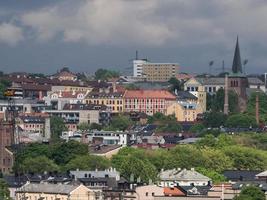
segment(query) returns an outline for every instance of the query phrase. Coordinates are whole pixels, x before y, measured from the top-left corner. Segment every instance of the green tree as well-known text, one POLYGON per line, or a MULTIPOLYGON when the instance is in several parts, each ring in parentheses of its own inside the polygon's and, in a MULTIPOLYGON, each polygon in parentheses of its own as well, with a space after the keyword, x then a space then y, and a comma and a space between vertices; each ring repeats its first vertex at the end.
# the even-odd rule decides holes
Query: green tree
POLYGON ((126 156, 123 161, 117 168, 120 171, 121 175, 129 180, 130 180, 131 175, 133 175, 135 179, 135 180, 140 177, 141 181, 148 183, 150 179, 151 180, 155 181, 157 176, 157 171, 154 165, 153 165, 146 159, 140 159, 132 155, 128 155, 130 156, 126 156))
POLYGON ((97 123, 91 123, 89 129, 92 130, 100 130, 98 131, 102 130, 103 127, 101 127, 103 126, 97 123))
POLYGON ((198 123, 196 124, 195 124, 191 127, 190 127, 189 131, 192 133, 199 133, 206 128, 205 127, 202 123, 198 123))
POLYGON ((237 169, 241 169, 246 170, 248 169, 253 170, 264 170, 267 166, 267 156, 266 151, 263 151, 251 148, 239 146, 227 146, 229 147, 225 147, 223 150, 226 155, 232 159, 233 163, 233 167, 237 169))
POLYGON ((249 186, 247 187, 246 187, 242 189, 240 194, 233 199, 236 200, 264 200, 266 199, 265 196, 264 192, 259 189, 258 187, 253 186, 249 186))
MULTIPOLYGON (((216 94, 211 95, 207 95, 207 110, 211 110, 213 112, 222 112, 224 108, 224 99, 225 93, 224 89, 220 88, 216 93, 216 94)), ((234 113, 238 111, 238 107, 236 106, 238 103, 238 97, 236 93, 234 91, 230 90, 228 93, 228 95, 229 109, 230 113, 234 113)))
POLYGON ((106 169, 110 167, 110 161, 104 157, 91 155, 80 155, 82 156, 78 156, 72 159, 63 167, 64 169, 64 171, 70 170, 74 170, 78 169, 83 170, 93 170, 97 169, 102 170, 106 169))
POLYGON ((32 172, 37 173, 37 172, 42 173, 45 171, 49 171, 50 172, 55 171, 59 171, 59 167, 51 160, 48 158, 44 156, 39 156, 37 157, 32 158, 30 157, 25 159, 22 164, 22 171, 28 173, 28 172, 32 172))
POLYGON ((85 155, 88 154, 88 148, 86 144, 82 144, 76 141, 68 141, 70 142, 62 143, 58 143, 53 146, 52 145, 52 149, 51 157, 55 162, 56 164, 60 165, 64 165, 68 163, 69 161, 77 156, 81 155, 85 155))
POLYGON ((178 91, 183 90, 183 85, 177 78, 173 77, 167 82, 171 84, 171 88, 170 88, 172 92, 176 90, 178 91))
POLYGON ((53 116, 53 118, 52 116, 50 120, 51 134, 51 140, 53 141, 57 141, 59 140, 62 133, 62 132, 67 130, 67 128, 66 127, 63 119, 59 117, 55 116, 53 116))
POLYGON ((219 173, 213 170, 208 169, 200 167, 199 167, 195 170, 198 170, 196 171, 208 177, 212 180, 212 182, 216 184, 217 183, 221 183, 225 181, 226 181, 226 177, 219 173))
POLYGON ((196 145, 200 147, 215 147, 217 142, 217 140, 215 136, 211 134, 208 134, 206 135, 198 141, 197 141, 196 145))
POLYGON ((86 131, 90 129, 90 124, 89 124, 85 122, 81 123, 80 123, 77 128, 82 131, 86 131))
POLYGON ((1 178, 0 181, 0 199, 3 200, 11 200, 10 195, 10 191, 9 191, 7 183, 1 178))
POLYGON ((130 124, 131 126, 133 122, 132 121, 128 116, 123 115, 119 115, 114 117, 113 118, 111 121, 110 126, 106 128, 106 130, 117 131, 124 131, 128 128, 129 128, 130 124))
POLYGON ((177 122, 170 122, 166 124, 161 124, 156 128, 156 132, 165 133, 177 133, 181 132, 182 128, 182 126, 177 122))
POLYGON ((218 127, 223 126, 226 120, 226 115, 225 115, 221 112, 208 112, 204 114, 204 118, 203 122, 206 127, 213 127, 217 128, 218 127))
POLYGON ((108 80, 110 78, 116 78, 120 76, 119 72, 113 71, 114 70, 100 69, 102 68, 98 69, 95 73, 95 79, 98 80, 108 80))
POLYGON ((211 148, 205 148, 201 150, 202 155, 204 159, 203 158, 203 162, 202 166, 207 169, 210 170, 220 173, 224 170, 228 169, 232 169, 233 165, 233 163, 230 157, 226 156, 225 153, 220 150, 211 148))
POLYGON ((243 114, 239 113, 241 114, 236 114, 229 116, 227 120, 226 121, 225 125, 228 127, 242 127, 244 128, 255 127, 257 126, 255 117, 247 115, 248 114, 243 114))

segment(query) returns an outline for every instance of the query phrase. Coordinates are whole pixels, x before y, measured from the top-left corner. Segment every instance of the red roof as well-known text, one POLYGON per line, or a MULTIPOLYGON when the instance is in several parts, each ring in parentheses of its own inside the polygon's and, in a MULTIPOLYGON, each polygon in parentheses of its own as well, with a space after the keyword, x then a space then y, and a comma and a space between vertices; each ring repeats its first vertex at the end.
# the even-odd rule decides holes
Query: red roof
POLYGON ((161 99, 170 99, 174 100, 177 98, 173 94, 166 90, 126 90, 125 94, 125 98, 147 98, 154 99, 152 98, 161 99))
POLYGON ((180 190, 177 188, 176 187, 172 188, 164 187, 164 195, 167 196, 185 196, 185 193, 180 190))

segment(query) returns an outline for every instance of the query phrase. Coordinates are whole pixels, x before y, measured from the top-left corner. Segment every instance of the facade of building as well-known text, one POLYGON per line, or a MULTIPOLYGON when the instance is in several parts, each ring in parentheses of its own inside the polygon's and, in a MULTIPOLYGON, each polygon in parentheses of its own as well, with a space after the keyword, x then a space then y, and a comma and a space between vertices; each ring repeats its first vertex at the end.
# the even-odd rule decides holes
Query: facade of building
POLYGON ((124 111, 127 112, 141 112, 145 113, 150 116, 156 113, 156 112, 160 112, 166 115, 167 115, 167 109, 170 105, 176 101, 176 97, 168 91, 164 90, 127 90, 124 95, 124 111))
POLYGON ((87 91, 80 92, 72 91, 55 91, 53 92, 49 92, 47 96, 43 98, 45 102, 46 105, 52 110, 62 110, 66 103, 67 104, 77 104, 82 103, 84 99, 88 93, 87 91))
POLYGON ((135 59, 137 60, 133 60, 133 76, 136 77, 143 77, 143 67, 142 65, 148 62, 146 59, 139 59, 141 60, 135 59))
POLYGON ((46 110, 42 112, 49 114, 51 116, 57 116, 63 119, 66 124, 70 126, 70 130, 75 130, 77 129, 77 125, 81 123, 89 123, 87 124, 95 123, 105 125, 109 123, 110 119, 110 113, 106 106, 102 105, 98 105, 90 104, 91 105, 83 104, 66 104, 62 110, 46 110))
POLYGON ((16 200, 24 199, 35 200, 41 199, 48 200, 95 200, 95 194, 94 192, 83 185, 77 185, 53 184, 45 183, 42 184, 26 183, 20 190, 16 192, 16 200))
POLYGON ((183 122, 187 121, 191 122, 196 121, 197 117, 198 114, 202 114, 203 112, 199 104, 195 103, 183 102, 177 102, 171 105, 167 108, 167 115, 170 115, 174 114, 177 120, 178 121, 183 122))
POLYGON ((121 92, 107 92, 109 93, 101 92, 90 92, 85 98, 83 102, 90 105, 90 104, 103 105, 107 106, 111 113, 121 113, 125 110, 122 109, 124 108, 123 93, 121 92))
POLYGON ((129 140, 128 133, 124 132, 106 131, 94 131, 89 133, 88 132, 85 136, 87 139, 89 144, 90 143, 95 143, 99 142, 100 144, 109 145, 121 145, 125 146, 127 145, 129 140))
POLYGON ((178 73, 179 65, 176 63, 146 63, 142 65, 143 76, 146 78, 146 81, 153 82, 166 82, 170 80, 170 78, 175 77, 178 73))

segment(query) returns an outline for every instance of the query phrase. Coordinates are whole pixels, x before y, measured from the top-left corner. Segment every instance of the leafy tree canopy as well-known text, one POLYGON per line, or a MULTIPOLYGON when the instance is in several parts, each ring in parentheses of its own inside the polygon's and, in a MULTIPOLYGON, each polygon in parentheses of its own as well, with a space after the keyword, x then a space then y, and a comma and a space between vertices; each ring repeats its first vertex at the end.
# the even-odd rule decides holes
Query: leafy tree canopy
POLYGON ((110 161, 104 157, 91 155, 80 155, 82 156, 78 156, 70 160, 64 167, 65 171, 70 170, 74 170, 78 169, 83 170, 93 170, 97 169, 102 170, 106 169, 110 167, 110 161))
POLYGON ((247 187, 246 187, 242 189, 240 194, 233 199, 236 200, 264 200, 266 199, 265 196, 264 192, 259 189, 258 187, 253 186, 249 186, 247 187))
POLYGON ((3 200, 12 200, 10 197, 10 191, 9 191, 7 183, 1 178, 0 179, 0 199, 3 200))
POLYGON ((51 140, 53 141, 57 141, 59 140, 62 133, 62 132, 67 130, 67 128, 66 127, 63 119, 59 117, 55 116, 53 116, 53 118, 52 116, 50 120, 51 134, 51 140))
POLYGON ((108 80, 110 78, 116 78, 120 76, 119 72, 113 71, 114 70, 100 69, 102 68, 98 69, 95 73, 95 79, 98 80, 108 80))
POLYGON ((244 128, 255 127, 257 126, 256 121, 254 116, 250 116, 246 114, 243 114, 239 113, 241 114, 236 114, 229 116, 227 120, 226 121, 225 125, 228 127, 242 127, 244 128))

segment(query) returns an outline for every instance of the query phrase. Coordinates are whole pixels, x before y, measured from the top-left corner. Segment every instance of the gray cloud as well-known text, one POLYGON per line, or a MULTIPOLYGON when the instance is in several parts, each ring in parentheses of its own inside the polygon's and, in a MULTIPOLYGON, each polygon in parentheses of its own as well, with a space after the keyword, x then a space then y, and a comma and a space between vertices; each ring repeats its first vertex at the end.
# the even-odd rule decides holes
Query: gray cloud
POLYGON ((1 23, 0 26, 0 42, 5 43, 9 44, 7 45, 15 46, 16 44, 24 39, 23 32, 21 28, 11 23, 1 23))
MULTIPOLYGON (((80 55, 70 50, 73 46, 77 49, 79 45, 93 53, 96 47, 98 54, 93 56, 93 60, 98 58, 98 62, 102 62, 102 67, 109 65, 118 66, 125 65, 120 57, 121 49, 127 49, 128 52, 140 49, 154 60, 163 61, 173 61, 178 62, 185 66, 192 66, 182 70, 203 71, 210 59, 216 59, 220 60, 225 59, 230 66, 233 53, 235 36, 239 33, 242 57, 249 58, 249 64, 263 71, 266 63, 265 54, 267 50, 267 45, 263 42, 267 40, 267 26, 264 20, 267 18, 267 4, 265 0, 142 0, 66 0, 64 1, 51 1, 47 4, 33 6, 28 9, 24 6, 20 11, 15 13, 11 18, 16 20, 17 27, 14 23, 3 22, 5 31, 9 25, 8 32, 14 32, 10 34, 1 34, 1 24, 0 28, 0 41, 12 45, 28 43, 19 42, 25 40, 30 44, 29 50, 35 53, 37 46, 52 54, 53 50, 48 45, 52 43, 57 47, 58 51, 62 51, 62 58, 57 51, 56 63, 60 63, 58 59, 67 58, 63 56, 67 53, 71 63, 80 55), (114 57, 110 63, 107 55, 105 60, 99 54, 104 47, 114 49, 110 56, 117 56, 118 64, 114 57), (69 54, 74 57, 71 61, 69 54)), ((12 10, 16 10, 16 6, 12 6, 12 10)))

